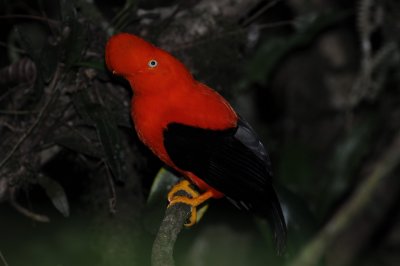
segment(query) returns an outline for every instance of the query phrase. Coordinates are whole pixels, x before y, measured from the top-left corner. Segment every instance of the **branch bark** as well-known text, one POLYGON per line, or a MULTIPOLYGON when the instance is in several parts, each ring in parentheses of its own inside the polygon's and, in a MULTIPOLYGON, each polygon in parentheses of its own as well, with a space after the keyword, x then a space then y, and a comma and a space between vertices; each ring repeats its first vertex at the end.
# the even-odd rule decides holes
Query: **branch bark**
POLYGON ((174 247, 177 237, 190 214, 191 207, 189 205, 182 203, 177 203, 167 208, 164 218, 158 232, 155 240, 153 244, 151 260, 151 266, 174 266, 173 251, 174 247))
POLYGON ((4 265, 5 266, 9 266, 9 265, 6 260, 1 251, 0 252, 0 259, 4 265))
POLYGON ((380 160, 377 163, 372 172, 358 188, 348 202, 343 207, 309 244, 307 244, 303 250, 299 254, 292 262, 289 266, 313 266, 317 264, 335 240, 336 238, 354 219, 370 202, 371 196, 374 194, 384 178, 392 172, 400 164, 400 133, 398 133, 394 140, 380 160))

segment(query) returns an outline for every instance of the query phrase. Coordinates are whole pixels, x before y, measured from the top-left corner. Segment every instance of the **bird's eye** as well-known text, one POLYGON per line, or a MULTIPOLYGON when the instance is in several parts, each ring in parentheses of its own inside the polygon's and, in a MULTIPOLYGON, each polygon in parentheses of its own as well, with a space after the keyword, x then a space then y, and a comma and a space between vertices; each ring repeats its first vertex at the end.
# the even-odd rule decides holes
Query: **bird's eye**
POLYGON ((159 63, 155 60, 153 59, 148 62, 148 66, 152 68, 156 67, 158 64, 159 63))

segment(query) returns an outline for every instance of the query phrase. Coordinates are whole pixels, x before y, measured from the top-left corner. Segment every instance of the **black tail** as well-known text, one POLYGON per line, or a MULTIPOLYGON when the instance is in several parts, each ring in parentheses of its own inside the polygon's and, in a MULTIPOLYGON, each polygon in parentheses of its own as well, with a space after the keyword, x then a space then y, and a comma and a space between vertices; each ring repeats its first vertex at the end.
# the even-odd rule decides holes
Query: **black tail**
POLYGON ((262 217, 267 219, 273 233, 273 237, 277 252, 280 256, 282 254, 284 249, 285 249, 287 236, 287 229, 285 220, 279 200, 274 190, 271 185, 268 195, 265 195, 265 199, 264 202, 260 202, 254 206, 254 210, 256 214, 262 217))

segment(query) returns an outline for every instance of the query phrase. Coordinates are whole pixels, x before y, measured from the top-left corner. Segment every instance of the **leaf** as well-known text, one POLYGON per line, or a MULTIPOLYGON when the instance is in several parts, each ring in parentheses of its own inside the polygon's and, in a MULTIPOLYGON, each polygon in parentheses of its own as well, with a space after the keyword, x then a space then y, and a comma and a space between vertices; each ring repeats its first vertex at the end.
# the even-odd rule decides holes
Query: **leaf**
POLYGON ((112 24, 113 24, 115 29, 117 32, 122 30, 131 22, 136 18, 131 14, 136 14, 135 10, 136 10, 138 5, 138 1, 132 0, 126 0, 124 6, 112 20, 112 24))
POLYGON ((79 23, 78 20, 74 20, 69 23, 70 32, 68 36, 64 42, 64 62, 68 68, 79 62, 82 57, 84 52, 86 49, 88 44, 87 31, 87 27, 79 23))
POLYGON ((125 180, 125 176, 123 173, 123 168, 122 164, 124 157, 123 150, 121 144, 120 135, 117 124, 111 112, 101 105, 90 101, 89 96, 87 91, 80 91, 73 99, 74 104, 78 112, 82 117, 86 121, 90 124, 94 125, 96 129, 98 137, 103 147, 106 162, 110 169, 116 181, 123 183, 125 180))
POLYGON ((297 32, 291 36, 271 38, 262 43, 252 58, 248 63, 246 69, 246 79, 241 86, 244 87, 246 83, 257 82, 264 84, 268 83, 276 67, 288 53, 309 44, 321 31, 343 19, 349 16, 349 12, 342 12, 340 13, 334 12, 327 14, 323 14, 314 19, 303 24, 297 32))
POLYGON ((305 194, 309 193, 311 188, 309 184, 313 182, 315 175, 314 168, 312 164, 312 160, 315 156, 315 152, 305 143, 299 142, 294 139, 287 142, 280 150, 280 155, 281 159, 278 166, 279 166, 278 171, 280 175, 279 181, 280 180, 290 188, 304 195, 305 194))
POLYGON ((94 124, 90 115, 87 110, 88 106, 92 104, 89 99, 88 93, 82 91, 75 94, 72 99, 73 104, 76 110, 85 123, 89 125, 94 126, 94 124))
POLYGON ((117 182, 124 182, 125 178, 122 172, 123 151, 120 140, 119 133, 117 125, 114 120, 110 113, 109 113, 99 105, 97 105, 92 107, 91 116, 96 126, 97 132, 104 149, 106 157, 106 160, 117 182))
POLYGON ((50 81, 56 69, 59 57, 59 46, 50 45, 50 44, 47 40, 48 37, 43 28, 35 24, 28 23, 30 24, 22 24, 17 27, 17 32, 18 32, 21 44, 24 50, 26 50, 28 54, 34 62, 36 66, 37 70, 42 81, 46 82, 50 81))
MULTIPOLYGON (((364 124, 356 126, 350 131, 348 135, 343 138, 338 144, 336 149, 333 155, 332 162, 332 167, 335 173, 333 181, 336 182, 335 187, 340 189, 342 187, 341 183, 348 179, 348 176, 353 174, 362 158, 365 156, 368 151, 368 147, 364 143, 368 143, 371 139, 373 133, 376 129, 377 124, 375 119, 371 119, 364 124)), ((331 188, 333 184, 331 182, 330 186, 331 188)))
POLYGON ((77 12, 75 6, 74 7, 75 1, 63 0, 59 0, 60 8, 61 20, 64 22, 71 20, 77 19, 77 12))
POLYGON ((21 47, 25 50, 36 66, 36 71, 37 75, 34 83, 33 90, 29 92, 29 100, 31 104, 36 104, 42 96, 44 92, 45 83, 49 83, 53 76, 57 67, 59 56, 59 46, 50 45, 48 41, 48 35, 43 27, 34 23, 21 23, 16 28, 17 37, 21 47))
POLYGON ((38 178, 38 183, 45 191, 47 195, 50 199, 54 206, 64 217, 68 217, 69 215, 69 205, 67 197, 65 192, 62 186, 56 181, 44 175, 39 175, 38 178))
POLYGON ((88 45, 88 30, 87 26, 80 23, 76 9, 74 5, 74 1, 61 0, 60 3, 61 13, 61 17, 63 24, 63 28, 66 29, 64 34, 63 47, 64 48, 63 55, 64 61, 68 69, 75 64, 80 61, 88 45))
POLYGON ((81 135, 73 131, 72 131, 57 137, 53 139, 54 142, 64 147, 85 155, 97 158, 101 158, 104 157, 104 152, 96 146, 94 142, 92 142, 88 141, 88 138, 85 138, 81 135))
POLYGON ((175 175, 169 171, 164 168, 161 168, 154 179, 153 183, 152 184, 147 202, 147 205, 151 205, 156 204, 166 199, 166 196, 169 191, 179 180, 179 178, 175 175))
POLYGON ((89 68, 90 68, 104 72, 106 72, 105 66, 105 62, 104 59, 100 60, 80 61, 75 63, 74 66, 89 68))
POLYGON ((373 141, 373 137, 381 125, 375 114, 369 114, 370 118, 361 124, 354 126, 353 130, 349 131, 343 138, 337 142, 337 146, 333 154, 329 165, 331 174, 326 178, 319 203, 321 217, 325 217, 333 204, 351 185, 355 179, 351 177, 356 175, 356 173, 363 160, 368 153, 370 148, 366 143, 373 141))

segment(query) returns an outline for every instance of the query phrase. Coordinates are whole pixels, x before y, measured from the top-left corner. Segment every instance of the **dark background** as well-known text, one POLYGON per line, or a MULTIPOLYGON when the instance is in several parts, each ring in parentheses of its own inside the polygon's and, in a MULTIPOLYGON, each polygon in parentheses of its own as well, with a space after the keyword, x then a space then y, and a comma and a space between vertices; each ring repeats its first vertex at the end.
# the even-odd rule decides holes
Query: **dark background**
POLYGON ((252 124, 268 148, 273 165, 274 181, 283 205, 289 232, 286 251, 283 256, 276 256, 268 227, 248 213, 238 210, 225 200, 212 200, 200 223, 181 233, 175 246, 176 265, 286 265, 298 261, 298 256, 312 239, 317 239, 320 253, 311 250, 307 254, 321 265, 400 265, 399 151, 400 147, 400 81, 399 68, 400 4, 395 0, 371 1, 285 0, 277 1, 244 0, 108 1, 44 1, 2 0, 0 7, 0 265, 149 265, 151 247, 167 204, 165 196, 169 186, 152 180, 176 181, 173 175, 158 171, 162 165, 138 140, 129 117, 130 87, 125 81, 111 76, 104 66, 104 45, 111 35, 120 31, 134 33, 169 51, 186 64, 196 78, 218 91, 228 99, 239 113, 252 124), (354 197, 364 187, 362 197, 354 197))

